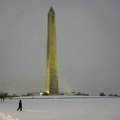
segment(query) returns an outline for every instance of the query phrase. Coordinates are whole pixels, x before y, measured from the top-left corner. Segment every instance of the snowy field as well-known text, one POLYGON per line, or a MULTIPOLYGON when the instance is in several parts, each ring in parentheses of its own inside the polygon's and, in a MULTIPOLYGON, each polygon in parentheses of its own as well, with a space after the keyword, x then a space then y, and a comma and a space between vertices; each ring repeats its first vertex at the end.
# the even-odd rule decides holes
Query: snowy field
POLYGON ((6 99, 4 103, 0 101, 0 120, 120 120, 120 98, 91 98, 87 97, 83 98, 68 98, 66 97, 65 99, 54 97, 42 97, 42 99, 22 99, 23 105, 23 111, 16 111, 16 110, 18 106, 19 99, 7 100, 6 99))

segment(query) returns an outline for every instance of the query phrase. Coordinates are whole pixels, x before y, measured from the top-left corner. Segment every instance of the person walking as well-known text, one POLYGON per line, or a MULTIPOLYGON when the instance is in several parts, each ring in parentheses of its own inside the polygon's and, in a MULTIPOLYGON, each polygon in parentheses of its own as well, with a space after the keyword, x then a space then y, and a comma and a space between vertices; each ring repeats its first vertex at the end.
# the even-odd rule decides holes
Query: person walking
POLYGON ((17 110, 18 112, 18 110, 22 111, 22 101, 20 99, 19 104, 19 106, 17 110))

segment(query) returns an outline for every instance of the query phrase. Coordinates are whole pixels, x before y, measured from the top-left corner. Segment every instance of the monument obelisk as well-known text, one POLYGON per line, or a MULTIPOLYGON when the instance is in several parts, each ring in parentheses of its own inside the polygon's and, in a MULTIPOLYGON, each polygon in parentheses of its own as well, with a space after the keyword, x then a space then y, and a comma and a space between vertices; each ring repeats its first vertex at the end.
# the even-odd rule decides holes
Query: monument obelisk
POLYGON ((52 7, 51 7, 48 13, 48 34, 47 38, 48 36, 47 41, 47 63, 46 68, 47 66, 46 71, 46 92, 50 95, 57 95, 59 90, 58 89, 58 67, 57 52, 56 37, 56 23, 55 16, 55 12, 52 7))

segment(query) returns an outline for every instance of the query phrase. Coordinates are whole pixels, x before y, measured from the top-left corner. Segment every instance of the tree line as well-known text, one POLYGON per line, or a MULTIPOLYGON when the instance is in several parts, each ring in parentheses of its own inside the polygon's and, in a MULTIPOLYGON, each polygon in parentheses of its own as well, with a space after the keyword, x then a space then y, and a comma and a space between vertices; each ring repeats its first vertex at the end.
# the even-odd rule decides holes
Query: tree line
MULTIPOLYGON (((19 97, 19 95, 15 94, 11 95, 7 95, 9 94, 5 92, 0 92, 0 97, 1 101, 5 102, 3 101, 7 98, 12 99, 14 97, 19 97)), ((76 92, 70 92, 72 93, 64 92, 60 92, 59 95, 71 95, 84 96, 90 96, 90 95, 86 93, 76 92)), ((120 97, 120 95, 116 94, 109 94, 107 95, 103 92, 102 92, 98 95, 96 96, 105 96, 116 97, 120 97)), ((28 94, 20 95, 21 96, 34 96, 33 93, 26 93, 28 94)), ((43 96, 45 95, 49 95, 47 94, 45 94, 44 92, 43 96)), ((41 94, 37 95, 38 96, 41 94)))

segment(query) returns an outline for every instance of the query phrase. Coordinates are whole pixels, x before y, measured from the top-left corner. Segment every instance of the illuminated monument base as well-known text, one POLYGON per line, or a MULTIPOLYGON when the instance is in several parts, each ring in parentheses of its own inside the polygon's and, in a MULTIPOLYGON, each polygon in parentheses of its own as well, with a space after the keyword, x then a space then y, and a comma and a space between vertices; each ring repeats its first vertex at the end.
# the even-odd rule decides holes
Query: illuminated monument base
POLYGON ((48 14, 48 31, 47 46, 47 63, 46 68, 47 66, 46 71, 46 92, 50 95, 58 95, 58 90, 59 92, 58 87, 58 69, 57 54, 56 38, 56 24, 55 17, 55 13, 52 7, 51 7, 48 14))

